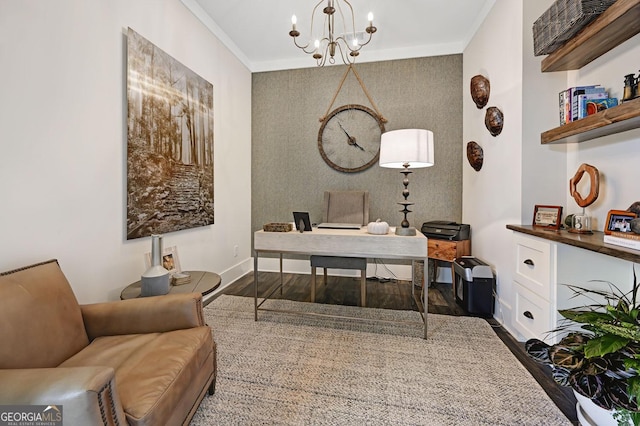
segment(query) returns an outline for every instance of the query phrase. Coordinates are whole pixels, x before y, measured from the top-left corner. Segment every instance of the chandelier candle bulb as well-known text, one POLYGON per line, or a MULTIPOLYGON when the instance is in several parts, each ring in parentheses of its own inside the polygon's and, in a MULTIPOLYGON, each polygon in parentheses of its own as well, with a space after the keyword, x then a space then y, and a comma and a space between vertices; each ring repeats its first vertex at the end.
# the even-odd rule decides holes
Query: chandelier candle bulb
POLYGON ((373 25, 373 13, 371 12, 369 12, 368 15, 369 26, 372 27, 373 25))
POLYGON ((292 23, 292 30, 296 30, 297 19, 296 15, 292 15, 291 21, 292 23))

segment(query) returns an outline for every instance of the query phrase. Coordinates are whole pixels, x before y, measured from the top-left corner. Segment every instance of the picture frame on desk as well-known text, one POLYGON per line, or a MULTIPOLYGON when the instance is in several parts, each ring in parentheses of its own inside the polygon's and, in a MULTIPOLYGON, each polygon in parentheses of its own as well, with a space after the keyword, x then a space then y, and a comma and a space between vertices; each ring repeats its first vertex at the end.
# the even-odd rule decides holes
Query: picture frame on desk
POLYGON ((627 211, 619 210, 610 210, 607 215, 604 232, 607 235, 612 235, 612 233, 631 233, 631 227, 630 222, 638 216, 635 213, 627 211))
POLYGON ((533 217, 533 226, 537 228, 541 228, 559 231, 561 224, 562 210, 562 206, 540 205, 535 205, 533 217))
POLYGON ((296 230, 301 231, 299 232, 306 231, 312 231, 312 226, 310 221, 310 217, 308 212, 293 212, 294 219, 296 230), (302 230, 300 229, 303 225, 304 227, 302 230))

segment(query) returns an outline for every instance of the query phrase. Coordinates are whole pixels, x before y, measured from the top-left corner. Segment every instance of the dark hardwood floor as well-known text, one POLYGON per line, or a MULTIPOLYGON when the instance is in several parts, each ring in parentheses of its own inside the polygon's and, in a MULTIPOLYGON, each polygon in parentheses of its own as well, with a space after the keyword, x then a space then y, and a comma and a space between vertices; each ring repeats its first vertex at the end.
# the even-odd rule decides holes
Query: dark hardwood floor
MULTIPOLYGON (((576 410, 576 401, 570 389, 561 387, 554 382, 547 368, 536 363, 528 357, 524 349, 524 344, 515 340, 495 319, 487 319, 499 337, 543 388, 553 401, 574 425, 578 425, 576 410)), ((367 307, 401 310, 418 310, 411 296, 411 282, 371 278, 367 282, 367 307)), ((327 285, 322 285, 322 275, 320 272, 316 292, 316 302, 320 303, 358 306, 360 290, 359 278, 329 276, 327 285)), ((446 315, 469 315, 456 303, 450 283, 434 283, 429 287, 428 304, 428 312, 446 315)), ((284 286, 282 294, 278 291, 273 292, 270 298, 280 298, 297 301, 310 301, 310 275, 284 274, 284 286)), ((253 297, 255 290, 253 284, 253 273, 249 273, 224 289, 224 294, 253 297)), ((263 297, 279 285, 279 274, 271 272, 260 272, 259 278, 260 286, 259 297, 263 297)))

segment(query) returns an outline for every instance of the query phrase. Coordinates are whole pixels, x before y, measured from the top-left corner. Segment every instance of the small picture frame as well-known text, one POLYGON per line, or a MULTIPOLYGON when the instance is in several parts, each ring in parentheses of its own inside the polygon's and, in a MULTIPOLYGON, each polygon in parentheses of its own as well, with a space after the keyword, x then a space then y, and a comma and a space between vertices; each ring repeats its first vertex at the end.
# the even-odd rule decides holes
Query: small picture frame
POLYGON ((301 228, 300 223, 302 222, 304 226, 303 232, 304 231, 312 231, 312 228, 310 220, 309 213, 307 212, 293 212, 295 227, 296 225, 296 230, 301 231, 300 226, 301 228))
POLYGON ((631 232, 631 227, 630 222, 638 216, 635 213, 627 211, 619 210, 610 210, 607 215, 604 232, 607 235, 611 235, 612 232, 631 232))
POLYGON ((535 205, 533 217, 533 226, 538 228, 542 228, 555 230, 559 230, 561 225, 562 210, 562 206, 540 205, 535 205))
MULTIPOLYGON (((168 270, 171 274, 180 273, 181 269, 178 254, 177 246, 173 246, 169 247, 163 248, 163 252, 161 258, 162 264, 164 268, 168 270)), ((151 265, 151 253, 149 252, 145 254, 145 265, 148 269, 151 265)))

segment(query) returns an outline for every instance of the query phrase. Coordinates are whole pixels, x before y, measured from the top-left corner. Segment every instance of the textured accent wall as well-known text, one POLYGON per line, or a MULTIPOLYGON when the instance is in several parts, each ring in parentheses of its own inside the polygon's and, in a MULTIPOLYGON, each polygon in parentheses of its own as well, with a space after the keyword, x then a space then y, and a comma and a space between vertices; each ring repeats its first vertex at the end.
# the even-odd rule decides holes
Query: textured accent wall
MULTIPOLYGON (((321 222, 323 191, 331 189, 370 191, 370 219, 382 218, 394 227, 403 219, 397 202, 402 200, 402 176, 399 170, 382 168, 377 165, 358 173, 344 173, 334 170, 324 162, 318 150, 319 117, 324 116, 347 66, 329 66, 322 68, 314 68, 258 73, 252 74, 252 227, 255 232, 268 222, 293 222, 292 211, 309 211, 312 222, 321 222)), ((443 56, 359 64, 355 67, 383 116, 388 120, 385 126, 387 131, 405 128, 425 128, 433 131, 435 140, 435 167, 415 170, 409 177, 410 201, 415 202, 408 221, 418 228, 427 220, 461 220, 463 142, 462 137, 462 55, 443 56)), ((350 73, 331 110, 345 104, 356 103, 372 108, 353 74, 350 73)))

